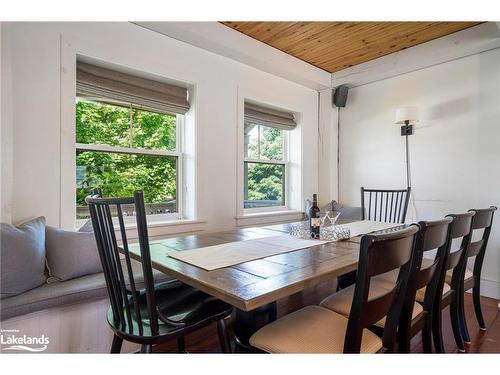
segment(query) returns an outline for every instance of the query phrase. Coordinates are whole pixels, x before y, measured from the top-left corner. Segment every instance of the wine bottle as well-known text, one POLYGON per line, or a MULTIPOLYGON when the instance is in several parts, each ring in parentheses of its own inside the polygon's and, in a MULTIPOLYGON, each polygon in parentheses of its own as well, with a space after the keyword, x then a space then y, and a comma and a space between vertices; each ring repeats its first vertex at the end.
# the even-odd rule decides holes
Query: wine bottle
POLYGON ((317 205, 317 194, 313 194, 313 201, 312 205, 309 210, 309 229, 311 237, 312 238, 319 239, 320 231, 320 210, 317 205))

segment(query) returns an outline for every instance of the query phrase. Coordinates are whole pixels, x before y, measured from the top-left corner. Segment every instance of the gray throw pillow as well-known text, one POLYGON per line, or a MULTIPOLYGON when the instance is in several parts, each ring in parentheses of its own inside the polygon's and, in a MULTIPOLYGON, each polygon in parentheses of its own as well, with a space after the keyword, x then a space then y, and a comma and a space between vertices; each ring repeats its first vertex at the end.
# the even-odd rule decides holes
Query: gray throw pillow
POLYGON ((102 272, 102 268, 97 248, 95 237, 93 232, 78 232, 68 231, 48 226, 46 228, 46 244, 47 268, 50 276, 47 282, 63 281, 86 275, 102 272))
POLYGON ((45 217, 39 217, 16 227, 12 225, 3 223, 0 224, 0 262, 1 268, 0 279, 1 299, 14 296, 44 284, 46 279, 45 270, 45 217))
POLYGON ((88 233, 89 232, 93 232, 93 227, 91 219, 88 219, 78 230, 78 232, 84 232, 88 233))

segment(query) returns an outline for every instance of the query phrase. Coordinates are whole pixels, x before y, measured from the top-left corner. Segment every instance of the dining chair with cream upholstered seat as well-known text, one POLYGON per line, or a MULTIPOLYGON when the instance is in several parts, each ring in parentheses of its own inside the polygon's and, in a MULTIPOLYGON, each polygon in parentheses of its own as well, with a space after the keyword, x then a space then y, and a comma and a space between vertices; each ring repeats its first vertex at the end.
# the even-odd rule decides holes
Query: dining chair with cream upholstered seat
MULTIPOLYGON (((446 259, 441 273, 433 309, 432 316, 433 325, 432 330, 433 334, 434 348, 437 353, 445 353, 442 332, 442 310, 450 305, 450 317, 454 338, 459 351, 465 351, 464 343, 461 332, 460 323, 460 297, 463 279, 464 265, 467 259, 467 255, 472 233, 472 223, 474 212, 466 212, 468 213, 448 215, 445 217, 451 217, 453 220, 450 226, 446 259), (445 277, 447 272, 452 272, 452 279, 450 284, 445 282, 445 277), (458 249, 452 251, 454 241, 460 242, 458 249)), ((423 303, 425 302, 421 295, 422 288, 419 293, 417 290, 416 300, 423 303)))
POLYGON ((393 352, 396 338, 396 331, 402 307, 404 292, 407 286, 413 255, 415 234, 419 231, 417 224, 391 233, 364 235, 361 240, 358 268, 358 280, 355 289, 349 318, 321 306, 308 306, 283 317, 263 327, 250 338, 251 345, 265 352, 274 353, 362 353, 393 352), (375 276, 391 271, 399 268, 397 281, 393 288, 375 296, 371 292, 371 282, 375 276), (384 331, 382 339, 367 329, 385 317, 384 331))
MULTIPOLYGON (((480 301, 480 290, 481 272, 485 254, 492 226, 494 213, 498 209, 492 205, 489 209, 473 209, 468 211, 475 213, 472 219, 472 227, 471 242, 468 247, 466 256, 463 259, 462 270, 463 276, 460 280, 460 290, 458 293, 458 302, 460 330, 463 340, 467 343, 471 342, 465 318, 464 307, 464 293, 468 290, 472 288, 473 302, 476 318, 481 330, 486 330, 486 327, 483 316, 480 301), (475 231, 480 231, 483 230, 482 237, 478 240, 472 241, 472 237, 475 231), (467 266, 468 260, 475 257, 472 271, 467 266)), ((447 284, 452 284, 453 272, 447 271, 445 280, 447 284)))
MULTIPOLYGON (((440 272, 445 260, 447 245, 449 224, 453 221, 450 217, 437 221, 423 221, 419 222, 420 229, 416 236, 415 247, 415 253, 406 291, 398 329, 398 351, 404 353, 410 353, 410 340, 421 330, 424 352, 432 353, 432 308, 440 277, 440 272), (422 269, 422 261, 424 252, 428 252, 437 249, 433 262, 422 269), (424 296, 424 304, 415 303, 416 290, 427 286, 424 296)), ((324 299, 320 305, 345 316, 349 315, 354 289, 353 285, 324 299)), ((373 278, 371 288, 374 296, 381 294, 392 287, 397 281, 398 271, 392 271, 373 278)), ((382 320, 375 323, 376 327, 383 328, 385 322, 382 320)))

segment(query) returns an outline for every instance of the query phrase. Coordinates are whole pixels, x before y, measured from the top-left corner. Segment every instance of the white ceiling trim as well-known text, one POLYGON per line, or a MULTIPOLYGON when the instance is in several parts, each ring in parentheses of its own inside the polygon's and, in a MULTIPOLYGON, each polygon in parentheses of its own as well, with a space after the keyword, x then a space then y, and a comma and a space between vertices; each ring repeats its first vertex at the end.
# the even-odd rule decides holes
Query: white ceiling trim
POLYGON ((345 84, 350 87, 354 87, 392 77, 475 54, 500 47, 500 23, 488 22, 406 49, 360 64, 342 70, 332 74, 332 88, 345 84))
POLYGON ((313 89, 320 90, 331 87, 331 74, 301 60, 217 22, 136 22, 135 24, 181 41, 226 57, 313 89))

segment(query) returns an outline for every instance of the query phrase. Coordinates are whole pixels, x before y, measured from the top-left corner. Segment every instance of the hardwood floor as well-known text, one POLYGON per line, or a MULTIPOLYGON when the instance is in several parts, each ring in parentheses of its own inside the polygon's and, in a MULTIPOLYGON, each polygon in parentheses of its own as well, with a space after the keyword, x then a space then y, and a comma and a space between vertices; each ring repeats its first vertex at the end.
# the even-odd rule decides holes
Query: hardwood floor
MULTIPOLYGON (((466 292, 465 305, 468 327, 472 342, 466 346, 466 353, 500 353, 500 309, 498 305, 500 301, 482 296, 481 300, 487 331, 480 330, 474 315, 471 294, 466 292)), ((336 284, 332 283, 325 283, 278 301, 278 315, 282 316, 306 305, 317 304, 325 297, 334 291, 336 284)), ((216 353, 220 352, 216 326, 213 324, 186 337, 186 347, 189 353, 216 353)), ((449 316, 449 308, 444 310, 443 321, 443 330, 446 353, 459 353, 455 346, 449 316)), ((177 353, 176 342, 171 342, 154 348, 155 353, 177 353)), ((422 343, 419 333, 412 341, 412 353, 422 353, 422 343)))

